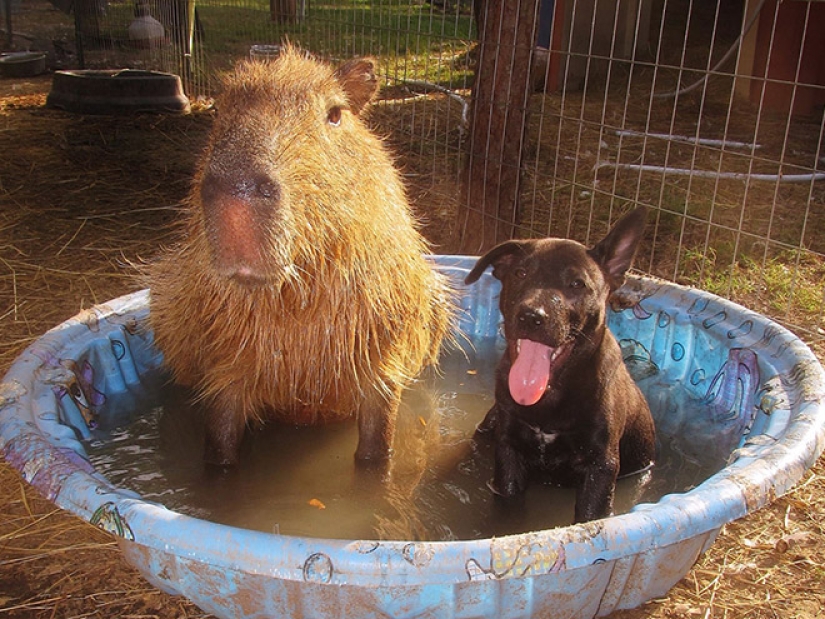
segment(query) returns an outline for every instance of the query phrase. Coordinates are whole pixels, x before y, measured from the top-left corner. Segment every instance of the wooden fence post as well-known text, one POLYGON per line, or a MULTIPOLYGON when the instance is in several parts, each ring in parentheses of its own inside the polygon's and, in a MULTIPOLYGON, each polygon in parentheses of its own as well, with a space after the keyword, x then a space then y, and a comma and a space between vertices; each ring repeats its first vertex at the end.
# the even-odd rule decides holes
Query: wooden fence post
POLYGON ((299 22, 298 7, 297 0, 270 0, 270 17, 272 22, 279 23, 285 23, 287 24, 299 22))
POLYGON ((479 24, 480 52, 473 91, 469 151, 463 179, 463 192, 456 229, 456 244, 460 252, 474 254, 481 253, 497 243, 513 237, 519 214, 520 172, 528 118, 528 109, 531 87, 530 71, 537 29, 539 0, 483 0, 483 5, 477 13, 479 24))

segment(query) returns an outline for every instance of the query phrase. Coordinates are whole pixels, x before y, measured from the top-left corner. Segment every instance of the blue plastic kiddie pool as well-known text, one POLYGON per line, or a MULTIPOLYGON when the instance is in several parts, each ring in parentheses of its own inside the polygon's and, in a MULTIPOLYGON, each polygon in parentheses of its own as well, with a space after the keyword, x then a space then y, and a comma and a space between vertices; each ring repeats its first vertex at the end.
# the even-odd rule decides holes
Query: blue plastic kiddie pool
MULTIPOLYGON (((789 490, 814 463, 825 446, 825 378, 820 364, 800 339, 768 319, 708 293, 646 278, 630 278, 622 294, 626 308, 611 312, 610 326, 621 342, 629 366, 658 410, 657 427, 668 432, 690 431, 705 438, 707 447, 724 440, 735 447, 727 466, 688 492, 667 495, 654 504, 639 504, 628 513, 589 523, 479 540, 434 542, 324 539, 265 533, 223 525, 187 516, 110 483, 88 460, 86 441, 99 426, 127 422, 158 386, 154 377, 163 360, 147 327, 148 291, 127 295, 85 312, 47 332, 21 355, 0 384, 0 450, 26 481, 59 506, 114 534, 126 558, 157 588, 187 597, 217 617, 345 618, 412 617, 443 618, 592 617, 635 606, 666 593, 713 542, 722 525, 758 509, 789 490), (670 406, 674 384, 688 396, 691 406, 670 406)), ((499 337, 498 283, 489 273, 469 289, 460 283, 475 261, 472 257, 436 256, 436 265, 456 280, 463 308, 460 329, 474 339, 499 337)))

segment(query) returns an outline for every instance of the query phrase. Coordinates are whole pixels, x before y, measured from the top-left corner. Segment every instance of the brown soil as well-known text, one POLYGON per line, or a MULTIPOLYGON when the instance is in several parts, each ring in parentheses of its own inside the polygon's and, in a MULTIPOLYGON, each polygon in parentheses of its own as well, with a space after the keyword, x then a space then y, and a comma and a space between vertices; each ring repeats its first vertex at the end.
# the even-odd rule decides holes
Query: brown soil
MULTIPOLYGON (((137 286, 127 262, 151 256, 171 238, 176 205, 188 189, 192 170, 211 122, 211 112, 204 106, 185 116, 83 117, 43 108, 49 77, 25 81, 0 80, 0 262, 0 374, 24 348, 47 329, 92 305, 134 290, 137 286)), ((0 618, 103 617, 208 617, 190 602, 156 591, 125 563, 111 537, 41 498, 4 462, 0 460, 0 618)), ((814 618, 825 613, 825 482, 822 459, 792 492, 755 514, 726 526, 713 547, 667 596, 635 610, 615 613, 617 619, 694 617, 708 619, 814 618)), ((447 212, 427 212, 434 241, 449 218, 447 212)), ((426 197, 440 192, 430 184, 412 193, 426 197)))

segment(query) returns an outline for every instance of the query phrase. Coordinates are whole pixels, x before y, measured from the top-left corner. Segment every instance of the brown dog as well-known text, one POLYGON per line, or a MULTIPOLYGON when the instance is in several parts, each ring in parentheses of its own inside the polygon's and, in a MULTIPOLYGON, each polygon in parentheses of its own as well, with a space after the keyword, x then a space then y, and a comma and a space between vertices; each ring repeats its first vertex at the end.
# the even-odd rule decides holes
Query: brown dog
POLYGON ((606 327, 607 297, 623 283, 643 232, 646 213, 641 207, 622 217, 603 240, 589 250, 575 240, 551 239, 503 242, 479 259, 465 281, 473 284, 490 264, 495 277, 502 282, 500 304, 507 347, 497 369, 495 403, 476 432, 492 435, 495 445, 494 491, 505 498, 522 494, 532 476, 576 487, 575 522, 583 522, 611 515, 616 478, 649 468, 655 456, 655 431, 647 403, 625 367, 617 341, 606 327))

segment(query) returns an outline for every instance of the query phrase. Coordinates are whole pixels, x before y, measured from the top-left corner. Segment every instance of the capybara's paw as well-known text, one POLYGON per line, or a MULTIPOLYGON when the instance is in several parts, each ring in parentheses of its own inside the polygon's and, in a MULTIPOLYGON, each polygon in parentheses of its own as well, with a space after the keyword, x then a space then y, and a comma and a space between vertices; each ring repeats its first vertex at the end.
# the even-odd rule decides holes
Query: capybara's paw
POLYGON ((218 401, 206 405, 204 410, 206 438, 205 442, 204 461, 210 465, 218 467, 235 467, 239 461, 242 442, 245 434, 247 416, 218 401))
POLYGON ((204 462, 210 467, 216 470, 231 468, 237 466, 239 459, 239 449, 228 450, 213 443, 213 441, 207 440, 204 451, 204 462))
POLYGON ((381 466, 390 459, 392 450, 385 445, 380 445, 366 444, 362 441, 359 445, 355 453, 355 460, 357 465, 366 467, 375 466, 381 466))

